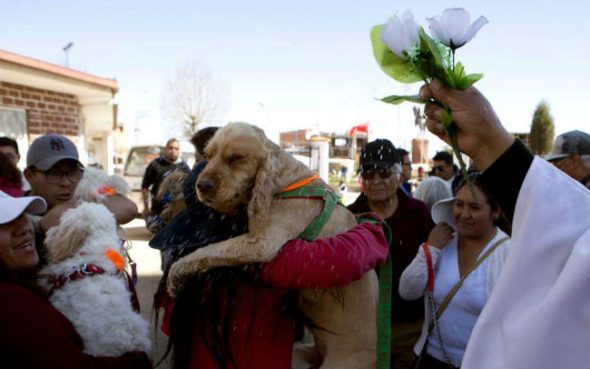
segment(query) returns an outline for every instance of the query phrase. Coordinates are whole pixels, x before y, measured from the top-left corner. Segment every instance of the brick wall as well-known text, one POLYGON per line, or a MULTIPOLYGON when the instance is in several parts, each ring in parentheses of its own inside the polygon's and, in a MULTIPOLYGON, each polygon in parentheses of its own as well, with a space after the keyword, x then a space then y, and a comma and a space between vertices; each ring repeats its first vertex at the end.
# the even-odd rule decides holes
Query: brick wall
POLYGON ((4 82, 0 82, 0 107, 25 109, 27 118, 27 129, 30 136, 41 135, 39 134, 54 133, 69 136, 76 136, 80 134, 80 107, 77 97, 73 95, 27 87, 25 86, 4 82))

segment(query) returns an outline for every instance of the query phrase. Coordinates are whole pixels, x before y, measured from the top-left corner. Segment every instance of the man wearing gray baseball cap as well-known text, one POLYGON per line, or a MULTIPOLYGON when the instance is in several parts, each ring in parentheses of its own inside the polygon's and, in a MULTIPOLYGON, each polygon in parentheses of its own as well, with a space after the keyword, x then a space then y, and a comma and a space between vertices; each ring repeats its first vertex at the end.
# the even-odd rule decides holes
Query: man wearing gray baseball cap
POLYGON ((556 139, 553 148, 553 152, 546 156, 545 159, 553 164, 562 171, 574 179, 580 182, 585 186, 590 189, 590 135, 579 130, 575 130, 560 134, 556 139))
MULTIPOLYGON (((71 140, 63 136, 55 134, 47 134, 34 140, 27 153, 27 166, 24 173, 31 186, 30 195, 36 195, 42 197, 47 203, 48 212, 40 221, 40 230, 44 232, 53 225, 57 224, 62 213, 66 210, 77 205, 71 200, 84 172, 84 167, 80 161, 77 148, 71 140)), ((134 219, 138 212, 135 203, 122 195, 117 194, 107 198, 103 203, 114 215, 119 224, 124 224, 134 219)))
POLYGON ((83 174, 83 165, 79 160, 78 151, 73 142, 67 138, 63 136, 55 134, 48 134, 35 139, 29 148, 27 155, 27 166, 24 173, 31 186, 31 195, 35 195, 43 197, 46 201, 49 209, 61 203, 69 201, 72 197, 77 185, 83 174))

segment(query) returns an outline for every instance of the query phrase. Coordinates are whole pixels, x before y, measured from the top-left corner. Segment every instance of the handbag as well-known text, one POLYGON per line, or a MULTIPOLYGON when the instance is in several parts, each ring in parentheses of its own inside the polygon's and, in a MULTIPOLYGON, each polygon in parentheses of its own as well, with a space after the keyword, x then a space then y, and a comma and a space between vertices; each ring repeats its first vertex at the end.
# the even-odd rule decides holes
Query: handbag
POLYGON ((466 278, 483 263, 488 256, 500 245, 509 239, 509 237, 504 237, 494 243, 482 256, 478 258, 476 262, 460 279, 451 289, 444 298, 438 308, 436 308, 436 304, 432 294, 434 287, 434 271, 431 254, 427 244, 423 242, 422 247, 426 257, 428 276, 427 288, 432 310, 434 312, 432 321, 429 323, 427 336, 423 347, 413 364, 413 368, 416 369, 419 367, 421 361, 426 353, 428 338, 433 329, 437 328, 437 332, 443 353, 445 356, 446 362, 450 367, 454 367, 444 347, 441 334, 438 325, 438 320, 449 304, 452 299, 456 294, 463 284, 466 278))

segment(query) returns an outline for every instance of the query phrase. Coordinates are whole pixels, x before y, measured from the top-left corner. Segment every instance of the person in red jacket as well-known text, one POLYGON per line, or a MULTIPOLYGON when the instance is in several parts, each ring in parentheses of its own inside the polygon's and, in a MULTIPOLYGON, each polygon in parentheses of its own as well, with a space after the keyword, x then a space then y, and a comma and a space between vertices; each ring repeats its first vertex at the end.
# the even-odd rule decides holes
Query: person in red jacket
POLYGON ((153 367, 146 353, 142 352, 131 352, 119 357, 96 357, 85 354, 82 340, 69 320, 50 304, 45 293, 35 283, 35 274, 39 261, 39 256, 36 249, 33 227, 24 213, 37 214, 45 212, 47 205, 42 198, 34 196, 30 197, 14 198, 0 191, 0 366, 4 369, 38 368, 43 369, 93 369, 147 369, 153 367))
POLYGON ((342 287, 359 278, 387 257, 387 244, 380 225, 364 223, 346 233, 328 239, 311 242, 297 239, 286 244, 278 255, 270 262, 247 268, 219 268, 216 273, 209 272, 197 276, 178 297, 172 316, 172 339, 178 345, 189 345, 188 354, 184 359, 175 354, 175 368, 291 368, 293 346, 295 339, 295 323, 300 314, 297 310, 296 289, 342 287), (191 329, 189 340, 182 340, 174 335, 180 333, 179 329, 191 329))
MULTIPOLYGON (((170 319, 165 315, 164 330, 170 332, 169 349, 173 354, 173 368, 257 368, 288 369, 292 368, 293 348, 296 337, 296 327, 298 320, 309 323, 298 309, 296 290, 310 288, 321 289, 344 286, 357 279, 387 258, 388 246, 380 224, 363 223, 347 232, 331 238, 310 242, 298 239, 288 242, 271 262, 240 267, 217 268, 192 276, 173 302, 156 301, 156 306, 164 306, 167 311, 173 310, 170 319)), ((247 216, 231 217, 222 215, 200 203, 193 203, 150 241, 150 246, 163 250, 165 271, 160 288, 160 293, 164 290, 167 271, 174 260, 200 247, 244 233, 247 229, 247 216)), ((192 199, 192 194, 186 193, 184 199, 192 199)), ((203 165, 194 169, 202 169, 203 165)))

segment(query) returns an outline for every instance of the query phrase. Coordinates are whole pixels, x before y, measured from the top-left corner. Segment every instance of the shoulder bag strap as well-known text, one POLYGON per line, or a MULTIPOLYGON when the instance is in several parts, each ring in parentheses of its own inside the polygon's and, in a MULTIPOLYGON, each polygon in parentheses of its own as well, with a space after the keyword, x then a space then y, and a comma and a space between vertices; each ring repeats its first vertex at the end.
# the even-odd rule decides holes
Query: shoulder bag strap
POLYGON ((455 295, 458 291, 462 285, 464 281, 484 260, 500 245, 509 239, 509 237, 504 237, 491 246, 477 261, 461 278, 453 287, 445 297, 441 303, 437 310, 434 318, 429 327, 429 331, 433 329, 434 324, 434 320, 438 319, 447 308, 451 300, 455 295))

